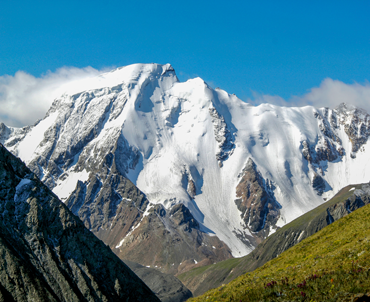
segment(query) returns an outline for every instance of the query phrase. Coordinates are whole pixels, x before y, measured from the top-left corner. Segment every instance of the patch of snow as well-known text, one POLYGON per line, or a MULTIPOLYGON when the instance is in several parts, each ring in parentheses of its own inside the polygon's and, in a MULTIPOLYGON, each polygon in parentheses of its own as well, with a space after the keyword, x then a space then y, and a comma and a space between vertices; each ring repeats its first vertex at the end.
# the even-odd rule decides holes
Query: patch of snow
POLYGON ((86 170, 84 170, 80 172, 66 172, 68 173, 68 177, 64 180, 58 180, 56 187, 54 187, 53 191, 61 200, 61 201, 65 202, 73 191, 75 190, 78 180, 84 182, 88 180, 89 174, 86 170))
POLYGON ((276 232, 276 228, 275 230, 272 226, 270 226, 269 235, 270 236, 276 232))
POLYGON ((50 128, 53 124, 59 113, 55 112, 47 117, 36 125, 31 130, 19 144, 17 148, 18 153, 18 157, 19 157, 27 164, 29 163, 33 156, 36 149, 44 138, 45 131, 50 128))

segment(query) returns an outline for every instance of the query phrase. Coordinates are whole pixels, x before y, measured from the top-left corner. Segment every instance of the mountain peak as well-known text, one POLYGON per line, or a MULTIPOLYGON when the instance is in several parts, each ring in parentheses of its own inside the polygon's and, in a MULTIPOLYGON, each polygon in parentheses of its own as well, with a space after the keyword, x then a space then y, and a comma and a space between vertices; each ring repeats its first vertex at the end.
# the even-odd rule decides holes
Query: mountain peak
POLYGON ((366 115, 368 114, 367 111, 359 107, 355 106, 351 104, 345 103, 344 102, 340 104, 334 109, 340 113, 352 113, 350 114, 358 113, 366 115))
POLYGON ((148 64, 134 64, 114 69, 107 72, 103 72, 98 75, 76 80, 65 85, 62 90, 62 95, 75 95, 87 91, 96 90, 104 88, 113 87, 124 84, 128 84, 130 83, 134 85, 146 78, 157 79, 164 76, 171 75, 177 82, 178 80, 171 64, 164 64, 164 65, 153 63, 148 64))

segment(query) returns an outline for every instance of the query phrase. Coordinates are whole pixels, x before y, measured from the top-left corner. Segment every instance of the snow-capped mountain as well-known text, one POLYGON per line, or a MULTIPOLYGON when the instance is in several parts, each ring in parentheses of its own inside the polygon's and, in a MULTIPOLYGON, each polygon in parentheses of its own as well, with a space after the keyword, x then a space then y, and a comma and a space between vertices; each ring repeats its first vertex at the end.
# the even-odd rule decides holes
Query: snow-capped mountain
POLYGON ((137 64, 121 68, 101 75, 89 84, 84 83, 83 90, 65 94, 54 101, 45 118, 33 126, 17 129, 0 125, 0 141, 12 152, 23 160, 62 200, 67 201, 71 194, 76 198, 79 193, 80 203, 74 201, 76 214, 88 216, 92 201, 100 199, 104 203, 104 196, 99 195, 108 184, 113 188, 109 196, 111 210, 106 229, 113 224, 118 203, 131 202, 129 197, 120 195, 116 186, 120 177, 127 178, 146 194, 132 202, 137 212, 125 231, 115 235, 115 242, 126 242, 150 211, 153 204, 161 204, 169 214, 174 206, 181 203, 187 207, 197 222, 200 231, 211 236, 215 235, 231 249, 233 256, 242 256, 250 252, 258 242, 276 229, 322 203, 347 184, 370 181, 370 154, 366 144, 370 133, 370 116, 361 109, 342 104, 336 109, 307 107, 293 108, 264 104, 253 106, 220 89, 212 89, 200 77, 180 83, 171 65, 137 64))

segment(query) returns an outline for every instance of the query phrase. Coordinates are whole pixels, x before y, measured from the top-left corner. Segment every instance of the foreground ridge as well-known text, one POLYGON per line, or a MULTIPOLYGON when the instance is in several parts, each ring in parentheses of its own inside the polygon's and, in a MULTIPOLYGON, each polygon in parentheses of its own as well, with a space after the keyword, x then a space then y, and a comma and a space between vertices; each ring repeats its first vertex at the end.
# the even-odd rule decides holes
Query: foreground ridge
POLYGON ((106 246, 89 231, 84 227, 82 222, 70 212, 46 186, 17 158, 12 155, 0 144, 0 212, 2 216, 0 223, 0 252, 2 256, 0 260, 0 301, 7 301, 123 301, 160 301, 146 285, 106 246))

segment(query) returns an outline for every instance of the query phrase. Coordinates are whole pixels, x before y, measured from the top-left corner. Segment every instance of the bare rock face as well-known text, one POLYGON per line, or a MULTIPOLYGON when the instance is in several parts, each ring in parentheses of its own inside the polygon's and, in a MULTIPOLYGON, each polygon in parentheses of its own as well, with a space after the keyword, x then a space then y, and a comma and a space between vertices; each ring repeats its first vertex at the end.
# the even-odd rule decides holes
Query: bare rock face
POLYGON ((18 159, 9 153, 4 147, 0 144, 0 212, 2 216, 0 223, 0 252, 2 256, 0 260, 0 300, 5 301, 154 301, 159 301, 147 286, 105 245, 83 226, 82 222, 68 210, 48 188, 18 159))
POLYGON ((196 194, 196 187, 194 182, 191 178, 188 182, 187 191, 190 197, 194 198, 194 197, 196 194))
POLYGON ((308 162, 313 172, 312 185, 313 189, 321 196, 327 190, 332 189, 323 179, 325 168, 328 162, 340 161, 346 153, 338 134, 341 128, 347 134, 352 146, 351 150, 347 150, 352 158, 356 158, 356 153, 363 150, 370 134, 370 116, 366 111, 343 103, 333 110, 327 108, 323 108, 315 111, 314 115, 318 122, 318 126, 321 133, 314 141, 305 140, 301 142, 301 149, 302 155, 308 162))
POLYGON ((258 171, 256 165, 250 157, 244 169, 243 168, 241 179, 236 188, 236 194, 237 198, 235 202, 247 227, 254 233, 260 232, 260 237, 264 238, 268 233, 270 227, 275 225, 279 217, 279 205, 274 198, 268 183, 266 182, 258 171))

